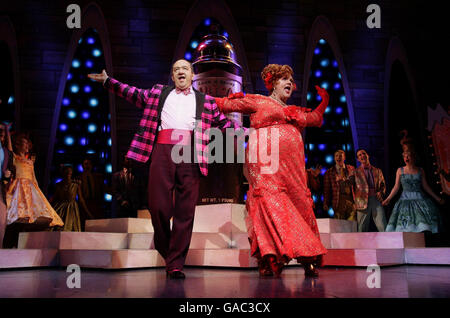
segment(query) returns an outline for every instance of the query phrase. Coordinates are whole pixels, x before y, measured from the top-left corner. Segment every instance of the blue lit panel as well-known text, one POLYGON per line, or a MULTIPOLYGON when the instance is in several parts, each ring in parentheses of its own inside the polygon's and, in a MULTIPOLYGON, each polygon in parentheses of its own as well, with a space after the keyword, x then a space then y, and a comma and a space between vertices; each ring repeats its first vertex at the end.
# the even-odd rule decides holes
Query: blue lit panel
MULTIPOLYGON (((305 157, 308 157, 308 162, 306 168, 314 167, 319 164, 323 167, 319 173, 323 176, 327 170, 335 164, 334 159, 334 152, 339 149, 346 151, 346 163, 355 165, 355 159, 352 135, 351 130, 346 96, 338 63, 330 46, 325 39, 320 39, 315 48, 310 67, 311 72, 308 83, 307 96, 307 108, 315 109, 322 100, 315 88, 316 85, 328 90, 330 98, 329 104, 324 113, 322 126, 319 128, 314 127, 306 128, 305 133, 305 145, 310 145, 305 150, 305 157)), ((312 193, 316 198, 315 206, 318 217, 334 217, 334 211, 323 211, 323 198, 316 193, 312 193)))
MULTIPOLYGON (((70 63, 70 67, 66 79, 58 122, 56 128, 56 134, 50 174, 50 183, 49 194, 52 195, 52 185, 54 181, 61 177, 59 166, 67 164, 74 166, 74 177, 83 172, 82 163, 84 159, 89 158, 93 163, 95 173, 102 175, 106 188, 110 187, 111 181, 111 175, 113 171, 111 160, 112 143, 111 136, 111 115, 109 109, 108 93, 101 84, 91 80, 86 75, 90 73, 99 73, 106 68, 103 51, 98 33, 92 29, 88 29, 80 40, 70 63)), ((104 201, 104 193, 101 198, 104 203, 104 210, 110 209, 110 201, 104 201)))

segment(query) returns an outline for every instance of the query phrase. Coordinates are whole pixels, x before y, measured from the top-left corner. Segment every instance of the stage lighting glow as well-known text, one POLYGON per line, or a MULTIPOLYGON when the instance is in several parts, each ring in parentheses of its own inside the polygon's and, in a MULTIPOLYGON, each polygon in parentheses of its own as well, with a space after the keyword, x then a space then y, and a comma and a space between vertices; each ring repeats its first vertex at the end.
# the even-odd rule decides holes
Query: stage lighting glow
POLYGON ((87 43, 90 44, 94 44, 95 42, 94 38, 90 37, 87 39, 87 43))
POLYGON ((335 60, 334 59, 332 63, 333 67, 338 67, 338 62, 335 60))
POLYGON ((72 145, 73 145, 74 141, 74 138, 70 136, 68 136, 64 139, 64 143, 69 146, 72 145))
POLYGON ((187 61, 188 59, 188 61, 192 59, 192 54, 190 52, 186 52, 184 56, 187 61))
POLYGON ((339 82, 336 82, 333 87, 336 91, 337 90, 341 88, 341 86, 339 82))
POLYGON ((247 199, 247 194, 248 193, 244 194, 244 201, 248 200, 247 199))
POLYGON ((67 80, 71 80, 73 76, 71 75, 73 74, 69 73, 67 75, 67 80))
POLYGON ((326 82, 322 82, 321 87, 325 89, 328 89, 329 85, 329 83, 325 81, 326 82))
POLYGON ((80 62, 79 61, 75 59, 75 60, 72 61, 72 67, 77 68, 80 66, 80 62))
POLYGON ((105 201, 109 201, 108 202, 112 201, 112 195, 107 193, 104 195, 104 197, 105 201))
POLYGON ((330 113, 331 109, 330 105, 329 107, 328 105, 326 109, 325 108, 325 113, 330 113))
POLYGON ((309 150, 314 150, 315 146, 315 145, 310 143, 309 146, 309 150))
POLYGON ((317 101, 321 101, 322 99, 320 95, 316 95, 316 99, 317 101))
POLYGON ((76 118, 77 114, 74 110, 69 110, 67 113, 67 117, 71 119, 72 119, 76 118))
POLYGON ((349 125, 348 119, 344 119, 341 121, 341 125, 345 127, 349 125))
POLYGON ((8 99, 8 104, 13 104, 15 99, 14 100, 14 96, 10 96, 8 99))
POLYGON ((207 18, 204 20, 204 25, 207 26, 209 26, 211 23, 211 19, 207 18))
POLYGON ((108 173, 112 173, 112 165, 110 164, 106 164, 106 172, 108 173))
POLYGON ((316 195, 312 195, 313 202, 317 202, 317 196, 316 195))
POLYGON ((311 98, 311 94, 309 91, 307 94, 307 100, 308 102, 311 98))
POLYGON ((87 111, 83 111, 81 115, 83 119, 88 119, 90 117, 90 113, 87 111))
POLYGON ((341 95, 339 100, 341 101, 339 102, 345 103, 346 102, 346 98, 345 95, 341 95))
POLYGON ((305 163, 309 162, 308 161, 308 159, 306 155, 305 156, 305 163))
POLYGON ((320 39, 319 42, 320 44, 324 44, 327 42, 323 39, 320 39))
POLYGON ((95 150, 89 149, 91 150, 87 150, 86 153, 89 154, 95 154, 96 153, 95 150))
POLYGON ((64 149, 61 149, 57 150, 57 153, 62 154, 66 153, 65 152, 65 150, 64 149))
POLYGON ((342 79, 341 73, 338 73, 338 78, 341 79, 342 79))
POLYGON ((85 85, 87 86, 84 86, 84 92, 86 93, 90 93, 92 90, 90 86, 89 85, 85 85))
POLYGON ((88 130, 90 133, 94 133, 97 129, 97 126, 94 124, 92 123, 88 125, 88 130))
POLYGON ((83 146, 87 145, 87 139, 84 137, 80 139, 80 144, 83 146))
POLYGON ((62 181, 62 178, 56 178, 54 182, 56 184, 62 181))
POLYGON ((192 41, 190 46, 191 46, 192 49, 196 49, 199 43, 196 41, 192 41))
POLYGON ((341 107, 337 107, 335 111, 337 114, 341 114, 343 112, 343 108, 341 107))
MULTIPOLYGON (((326 168, 322 168, 320 174, 323 175, 326 173, 327 169, 326 168)), ((323 202, 323 197, 322 200, 323 202)))
POLYGON ((333 215, 335 214, 333 209, 331 208, 329 208, 328 213, 329 216, 331 217, 335 216, 333 215))
POLYGON ((66 106, 70 104, 70 100, 68 98, 64 98, 62 102, 63 105, 66 106))
POLYGON ((319 70, 318 69, 315 73, 316 78, 317 77, 321 77, 322 76, 322 72, 319 70))
POLYGON ((89 101, 90 106, 95 107, 98 105, 98 100, 95 98, 91 98, 89 101))
POLYGON ((95 57, 99 57, 101 55, 101 51, 99 49, 95 49, 92 51, 92 55, 95 57))
POLYGON ((112 140, 110 137, 108 140, 108 146, 112 146, 112 140))
POLYGON ((325 150, 326 146, 325 144, 319 144, 318 147, 318 149, 322 151, 325 150))
POLYGON ((84 170, 82 166, 82 164, 79 164, 77 167, 78 172, 82 173, 84 170))
POLYGON ((227 39, 229 36, 229 35, 225 30, 223 33, 223 37, 224 35, 227 39))
POLYGON ((62 123, 59 125, 59 129, 62 131, 66 131, 68 127, 66 124, 62 123))
POLYGON ((86 67, 91 68, 93 67, 93 62, 91 60, 87 60, 85 63, 86 67))
POLYGON ((74 85, 71 86, 70 89, 72 93, 78 93, 79 89, 79 86, 74 84, 74 85))
POLYGON ((325 158, 326 163, 331 164, 333 161, 333 156, 331 155, 327 155, 325 158))
POLYGON ((328 59, 323 59, 320 63, 321 66, 323 67, 327 67, 330 63, 328 59))
POLYGON ((317 47, 314 51, 314 55, 315 54, 317 55, 321 53, 321 50, 318 48, 317 47))

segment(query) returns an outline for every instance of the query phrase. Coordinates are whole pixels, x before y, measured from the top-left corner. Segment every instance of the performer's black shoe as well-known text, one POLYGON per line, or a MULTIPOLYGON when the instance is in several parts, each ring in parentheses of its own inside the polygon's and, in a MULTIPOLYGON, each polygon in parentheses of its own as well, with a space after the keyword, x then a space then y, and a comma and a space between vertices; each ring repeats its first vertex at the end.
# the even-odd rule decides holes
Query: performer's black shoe
POLYGON ((180 270, 174 270, 172 271, 167 271, 166 273, 166 277, 168 277, 170 279, 185 279, 185 274, 180 270))

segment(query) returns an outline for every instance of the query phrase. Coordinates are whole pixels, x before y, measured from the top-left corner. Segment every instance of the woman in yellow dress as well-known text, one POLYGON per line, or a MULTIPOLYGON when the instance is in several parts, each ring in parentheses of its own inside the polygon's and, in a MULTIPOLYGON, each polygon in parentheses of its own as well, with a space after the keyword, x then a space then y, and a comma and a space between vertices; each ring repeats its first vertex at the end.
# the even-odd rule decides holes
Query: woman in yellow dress
POLYGON ((11 183, 6 193, 7 209, 7 224, 20 223, 46 225, 50 227, 59 226, 64 226, 63 222, 47 200, 45 196, 39 188, 34 171, 34 161, 28 157, 30 146, 30 142, 26 136, 20 134, 15 138, 14 145, 13 162, 15 169, 15 177, 11 183))

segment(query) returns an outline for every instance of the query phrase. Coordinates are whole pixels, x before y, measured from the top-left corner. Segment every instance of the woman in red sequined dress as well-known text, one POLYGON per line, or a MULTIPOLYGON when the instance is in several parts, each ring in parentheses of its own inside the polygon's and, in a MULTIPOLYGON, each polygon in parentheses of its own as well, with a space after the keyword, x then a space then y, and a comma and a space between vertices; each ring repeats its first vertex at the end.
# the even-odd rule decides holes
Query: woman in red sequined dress
POLYGON ((322 98, 320 105, 313 111, 300 107, 285 104, 295 88, 292 69, 287 65, 270 64, 265 67, 261 75, 269 92, 269 96, 236 93, 226 98, 215 98, 220 110, 225 113, 236 112, 250 114, 251 129, 249 142, 246 152, 246 168, 248 172, 249 190, 247 194, 247 226, 252 255, 258 259, 260 276, 280 276, 283 266, 293 258, 303 265, 307 276, 318 276, 317 268, 322 262, 322 257, 327 251, 321 243, 310 191, 307 186, 307 174, 305 170, 304 146, 301 133, 304 128, 310 126, 322 126, 322 117, 329 100, 326 90, 316 86, 318 93, 322 98), (267 162, 267 153, 273 159, 278 162, 267 162))

